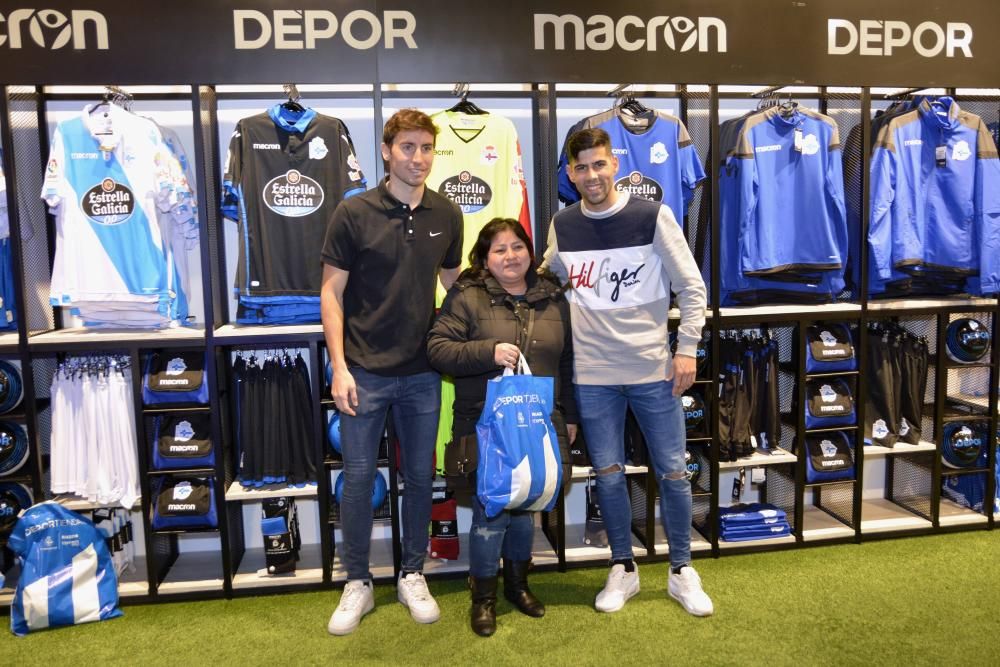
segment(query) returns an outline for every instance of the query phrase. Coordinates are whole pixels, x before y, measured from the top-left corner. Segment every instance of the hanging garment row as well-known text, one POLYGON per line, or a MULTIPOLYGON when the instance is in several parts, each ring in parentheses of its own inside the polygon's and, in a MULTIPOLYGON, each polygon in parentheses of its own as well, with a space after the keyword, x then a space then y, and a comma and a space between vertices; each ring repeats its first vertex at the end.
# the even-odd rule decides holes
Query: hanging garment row
POLYGON ((721 461, 734 461, 757 452, 770 454, 779 444, 781 430, 778 385, 779 358, 777 342, 765 332, 723 331, 720 335, 719 420, 718 442, 721 461))
POLYGON ((922 423, 929 364, 928 341, 893 322, 869 323, 868 347, 865 372, 868 384, 864 430, 865 444, 892 447, 898 442, 917 445, 923 437, 922 423))
POLYGON ((312 402, 308 369, 300 353, 293 356, 287 350, 279 352, 239 352, 232 367, 236 398, 237 458, 237 476, 242 485, 259 487, 268 484, 284 484, 298 486, 316 482, 317 476, 312 433, 312 402))
POLYGON ((140 497, 136 431, 130 363, 128 357, 108 355, 66 358, 55 371, 51 387, 52 423, 50 458, 51 490, 52 494, 74 494, 90 502, 108 506, 120 504, 123 508, 131 508, 140 497))
MULTIPOLYGON (((994 134, 981 117, 964 110, 950 97, 917 96, 893 103, 888 109, 878 112, 871 122, 872 152, 870 175, 869 270, 868 289, 872 296, 896 297, 912 295, 993 294, 1000 290, 1000 170, 994 134)), ((845 143, 846 163, 845 168, 847 181, 861 184, 861 124, 851 130, 845 143)), ((851 249, 860 248, 861 203, 859 187, 848 203, 851 249)), ((850 278, 856 286, 860 281, 860 263, 852 260, 850 278)))
POLYGON ((3 168, 3 152, 0 148, 0 331, 17 329, 17 314, 15 300, 16 285, 14 281, 14 272, 10 233, 6 187, 3 168))
POLYGON ((87 326, 122 327, 161 327, 189 323, 190 279, 188 275, 188 254, 197 251, 199 235, 193 181, 189 181, 190 165, 177 136, 150 120, 106 101, 86 106, 79 116, 59 123, 53 135, 41 195, 56 220, 56 245, 50 289, 50 305, 67 308, 87 326))

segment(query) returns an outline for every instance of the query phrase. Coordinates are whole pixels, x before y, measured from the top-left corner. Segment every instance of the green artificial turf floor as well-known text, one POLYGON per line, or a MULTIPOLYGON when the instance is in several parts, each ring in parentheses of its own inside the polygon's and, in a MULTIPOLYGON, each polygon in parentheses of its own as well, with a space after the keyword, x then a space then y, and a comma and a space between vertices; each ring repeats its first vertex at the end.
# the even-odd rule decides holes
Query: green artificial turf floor
POLYGON ((112 621, 41 632, 20 639, 6 632, 0 635, 0 664, 13 666, 202 665, 396 664, 403 665, 605 665, 641 664, 754 665, 911 665, 915 664, 1000 665, 1000 531, 955 534, 697 560, 696 565, 715 604, 716 615, 703 619, 689 617, 666 593, 667 564, 641 566, 642 593, 617 614, 599 614, 590 606, 606 575, 604 567, 532 574, 532 588, 548 607, 547 617, 535 620, 518 614, 504 601, 499 604, 498 633, 490 639, 477 638, 467 626, 468 594, 461 580, 431 581, 431 588, 443 610, 440 622, 427 626, 416 625, 396 600, 393 586, 376 586, 376 607, 351 637, 329 637, 325 627, 340 592, 311 592, 236 599, 124 607, 125 616, 112 621))

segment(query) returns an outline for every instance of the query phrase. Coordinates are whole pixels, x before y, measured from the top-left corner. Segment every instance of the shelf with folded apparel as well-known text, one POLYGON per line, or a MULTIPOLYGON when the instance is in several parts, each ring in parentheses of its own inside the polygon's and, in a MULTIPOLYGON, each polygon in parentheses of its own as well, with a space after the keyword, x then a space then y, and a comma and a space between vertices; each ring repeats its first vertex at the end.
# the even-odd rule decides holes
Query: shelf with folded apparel
POLYGON ((204 347, 206 339, 206 333, 204 327, 179 327, 153 330, 143 329, 115 329, 77 327, 30 333, 27 340, 29 348, 32 352, 70 352, 78 350, 95 350, 118 349, 125 347, 163 348, 204 347))
POLYGON ((318 498, 318 484, 314 482, 304 484, 300 486, 281 484, 248 485, 244 486, 239 480, 234 480, 226 490, 225 496, 226 502, 251 502, 274 498, 286 497, 316 499, 318 498))
POLYGON ((966 312, 995 309, 998 303, 996 298, 966 297, 890 299, 869 299, 866 310, 870 314, 907 315, 934 315, 942 313, 959 312, 966 312))
POLYGON ((779 322, 803 320, 826 320, 851 319, 859 317, 862 311, 861 304, 848 302, 834 302, 834 303, 814 305, 787 304, 756 306, 732 306, 719 308, 717 321, 724 326, 754 324, 765 322, 779 322))
POLYGON ((211 335, 215 344, 219 346, 240 345, 260 345, 264 346, 273 345, 288 345, 301 346, 312 341, 323 341, 323 331, 321 323, 314 324, 278 325, 256 325, 224 324, 215 328, 211 335))
POLYGON ((719 466, 720 470, 729 470, 747 467, 757 467, 778 465, 795 463, 798 459, 796 455, 786 450, 779 447, 775 447, 768 450, 756 450, 751 456, 743 457, 730 461, 720 461, 719 466))

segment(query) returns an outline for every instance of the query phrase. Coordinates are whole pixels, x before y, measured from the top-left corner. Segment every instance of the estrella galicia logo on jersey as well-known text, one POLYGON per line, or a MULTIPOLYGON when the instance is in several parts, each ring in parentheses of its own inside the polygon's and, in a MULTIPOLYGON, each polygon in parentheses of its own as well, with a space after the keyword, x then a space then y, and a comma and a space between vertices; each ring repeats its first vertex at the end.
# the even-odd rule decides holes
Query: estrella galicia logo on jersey
POLYGON ((56 50, 66 47, 71 41, 73 50, 84 50, 88 48, 88 35, 95 37, 97 50, 108 50, 108 29, 106 17, 101 13, 90 10, 71 10, 68 16, 62 12, 50 9, 16 9, 6 16, 0 13, 0 28, 5 22, 7 26, 7 34, 0 33, 0 46, 6 45, 11 49, 21 49, 24 42, 23 27, 26 23, 28 27, 28 35, 33 43, 39 47, 51 50, 56 50))
POLYGON ((633 171, 626 176, 617 180, 615 184, 616 191, 627 192, 634 196, 651 201, 657 202, 661 202, 663 197, 663 188, 657 181, 645 176, 637 171, 633 171))
POLYGON ((663 164, 669 157, 669 153, 664 143, 662 142, 655 142, 650 149, 650 164, 663 164))
POLYGON ((467 214, 477 212, 489 205, 493 197, 493 193, 489 185, 482 179, 467 171, 462 171, 458 175, 447 178, 439 185, 439 192, 450 199, 467 214))
POLYGON ((952 151, 952 158, 958 161, 964 161, 971 157, 972 153, 971 149, 967 141, 963 140, 959 140, 954 145, 952 151))
POLYGON ((191 440, 195 434, 194 430, 190 422, 185 419, 177 424, 174 435, 174 440, 181 442, 186 442, 191 440))
POLYGON ((128 186, 117 182, 110 177, 102 180, 100 184, 93 187, 84 194, 81 201, 81 210, 94 222, 104 225, 116 225, 126 222, 132 214, 135 208, 135 196, 128 186))
POLYGON ((296 170, 292 169, 268 182, 264 188, 263 199, 267 207, 279 215, 290 217, 302 217, 310 214, 318 210, 324 201, 324 193, 319 183, 296 170))

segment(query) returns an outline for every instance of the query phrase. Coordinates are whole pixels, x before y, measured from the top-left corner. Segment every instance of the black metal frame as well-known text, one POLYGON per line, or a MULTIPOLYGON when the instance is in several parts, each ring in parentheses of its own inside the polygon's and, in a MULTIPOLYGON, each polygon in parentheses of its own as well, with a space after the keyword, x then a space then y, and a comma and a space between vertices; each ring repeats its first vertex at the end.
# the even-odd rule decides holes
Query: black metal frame
MULTIPOLYGON (((152 349, 193 348, 207 351, 212 436, 219 449, 213 479, 220 520, 218 529, 224 582, 221 590, 187 593, 161 593, 158 588, 179 554, 177 532, 149 530, 152 472, 142 475, 142 502, 149 594, 128 600, 201 599, 333 587, 332 563, 336 548, 331 535, 330 471, 337 466, 326 458, 325 416, 330 404, 323 397, 323 335, 318 326, 304 334, 256 327, 233 332, 219 328, 228 322, 229 276, 223 244, 223 224, 218 216, 220 163, 217 111, 219 100, 254 100, 268 97, 268 93, 218 93, 212 85, 192 85, 190 93, 145 93, 134 96, 141 101, 190 100, 193 117, 201 241, 202 292, 206 327, 204 340, 179 339, 145 340, 124 338, 80 344, 35 339, 24 317, 27 296, 24 284, 18 291, 19 324, 17 346, 0 347, 0 356, 17 357, 28 370, 33 360, 67 352, 113 349, 126 350, 133 361, 134 404, 141 470, 148 471, 145 422, 140 390, 142 357, 152 349), (283 346, 306 347, 312 374, 310 379, 314 405, 312 428, 319 473, 317 492, 323 573, 322 583, 297 583, 251 590, 233 590, 233 583, 246 549, 241 501, 226 501, 226 490, 233 480, 232 439, 231 351, 238 349, 283 346)), ((679 85, 675 91, 638 91, 638 98, 679 99, 681 119, 687 124, 690 100, 707 100, 709 129, 708 172, 711 275, 709 327, 712 331, 710 372, 701 382, 712 396, 718 395, 719 330, 765 322, 796 328, 802 344, 808 323, 831 320, 858 326, 858 350, 865 350, 869 320, 915 315, 937 318, 938 337, 934 425, 938 433, 946 417, 947 366, 941 341, 951 312, 991 312, 994 340, 1000 331, 1000 302, 993 298, 986 307, 958 300, 941 305, 912 305, 890 310, 872 306, 864 288, 853 302, 774 313, 765 308, 719 308, 720 227, 718 186, 720 100, 749 98, 753 94, 722 92, 712 84, 706 92, 679 85)), ((940 522, 940 447, 933 453, 930 527, 866 534, 862 526, 865 456, 860 425, 856 426, 855 477, 851 482, 853 498, 849 536, 807 541, 803 537, 805 494, 816 489, 816 506, 843 522, 844 518, 822 507, 823 484, 806 484, 804 456, 789 464, 795 489, 793 541, 721 548, 717 528, 720 499, 719 448, 707 446, 707 487, 698 496, 709 500, 707 526, 696 526, 712 547, 694 556, 712 556, 921 534, 994 527, 995 519, 990 507, 981 526, 948 526, 940 522)), ((529 99, 533 116, 535 241, 536 253, 544 251, 549 218, 559 207, 554 169, 559 149, 556 115, 560 98, 600 97, 600 92, 558 90, 555 82, 539 82, 522 91, 478 91, 479 97, 529 99)), ((328 99, 372 99, 375 117, 375 145, 379 146, 384 100, 452 98, 442 91, 394 91, 376 83, 370 91, 333 91, 318 93, 328 99)), ((636 489, 646 515, 634 531, 648 551, 644 561, 662 561, 667 555, 655 545, 657 483, 651 469, 636 489)), ((557 563, 538 568, 561 570, 588 564, 566 559, 566 496, 562 496, 555 511, 542 517, 542 530, 557 555, 557 563)), ((394 573, 400 565, 397 468, 394 447, 389 447, 390 495, 394 573)), ((11 149, 4 153, 12 236, 20 239, 17 163, 11 149)), ((91 100, 86 94, 51 94, 37 87, 39 147, 43 165, 47 157, 46 104, 49 100, 91 100)), ((863 121, 862 239, 867 238, 871 129, 863 121)), ((991 434, 997 431, 999 346, 992 345, 988 417, 991 434)), ((28 479, 37 497, 41 497, 45 465, 39 446, 33 447, 28 479)), ((32 443, 40 443, 38 414, 46 404, 28 400, 22 411, 32 443)), ((12 147, 8 88, 0 98, 0 145, 12 147)), ((867 380, 863 371, 855 376, 858 425, 863 424, 867 380)), ((804 405, 804 345, 800 344, 795 374, 799 405, 804 405)), ((871 117, 872 103, 870 88, 859 88, 857 98, 862 121, 871 117)), ((822 87, 803 96, 819 100, 823 112, 829 99, 845 99, 822 87)), ((860 248, 861 286, 868 284, 867 243, 860 248)), ((20 243, 13 244, 16 270, 23 278, 24 260, 20 243)), ((709 440, 717 435, 717 406, 712 399, 709 440)), ((37 396, 32 372, 25 372, 25 396, 37 396)), ((802 410, 795 417, 795 433, 806 433, 802 410)), ((890 501, 894 466, 887 464, 886 487, 890 501)), ((989 464, 991 471, 998 457, 995 444, 990 449, 989 464)), ((988 497, 996 492, 993 476, 988 475, 988 497)), ((54 233, 49 219, 49 250, 52 257, 54 233)), ((380 179, 384 169, 377 159, 374 172, 380 179)), ((967 99, 993 101, 997 98, 980 96, 967 99)), ((767 482, 760 492, 767 497, 767 482)))

